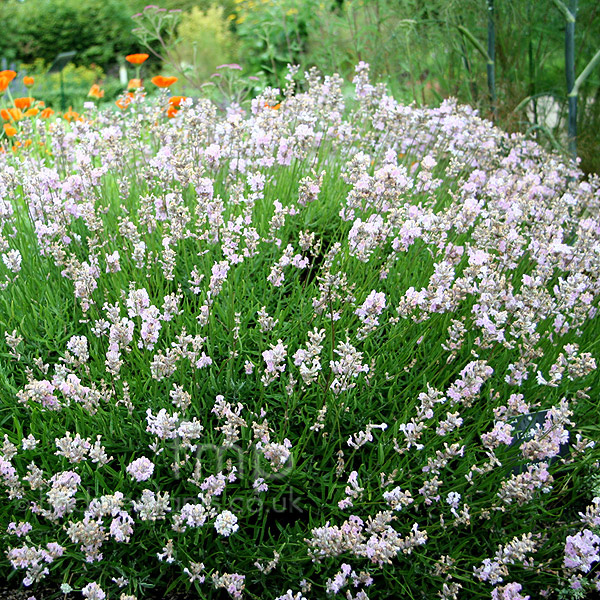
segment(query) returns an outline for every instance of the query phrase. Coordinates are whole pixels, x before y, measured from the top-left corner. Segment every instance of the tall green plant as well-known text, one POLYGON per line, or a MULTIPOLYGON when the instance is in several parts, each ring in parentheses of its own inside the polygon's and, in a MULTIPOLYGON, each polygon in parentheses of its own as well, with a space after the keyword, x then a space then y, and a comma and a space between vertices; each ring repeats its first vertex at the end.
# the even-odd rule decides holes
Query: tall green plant
POLYGON ((193 73, 194 79, 199 82, 209 80, 210 76, 214 73, 217 66, 232 62, 235 58, 237 40, 228 26, 224 13, 223 7, 213 5, 204 10, 195 7, 183 14, 180 24, 177 30, 179 58, 183 66, 193 73))
POLYGON ((577 125, 577 95, 574 89, 575 85, 575 27, 577 12, 577 0, 571 0, 568 8, 559 0, 554 1, 563 10, 566 19, 565 36, 565 70, 568 99, 568 141, 569 151, 572 157, 576 158, 577 152, 576 147, 577 125))
POLYGON ((495 21, 494 0, 488 0, 488 48, 487 52, 488 56, 487 67, 488 86, 490 95, 490 100, 492 112, 495 121, 497 118, 497 106, 495 74, 495 21))
POLYGON ((560 0, 554 0, 554 2, 564 16, 566 21, 565 34, 565 70, 568 99, 568 146, 570 155, 574 160, 577 156, 577 103, 580 88, 595 67, 600 61, 600 49, 593 57, 576 80, 575 61, 575 27, 577 18, 578 0, 571 0, 568 7, 560 0))

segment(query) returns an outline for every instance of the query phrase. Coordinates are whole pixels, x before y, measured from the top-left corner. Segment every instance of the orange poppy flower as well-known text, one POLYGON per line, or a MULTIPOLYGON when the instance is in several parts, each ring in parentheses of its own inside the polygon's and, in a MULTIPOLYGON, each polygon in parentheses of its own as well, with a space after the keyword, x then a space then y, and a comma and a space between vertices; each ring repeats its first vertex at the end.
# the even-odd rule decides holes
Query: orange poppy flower
POLYGON ((165 77, 167 76, 154 76, 151 81, 155 85, 161 88, 165 88, 169 87, 179 80, 178 78, 173 76, 165 77))
POLYGON ((132 64, 137 65, 139 65, 146 61, 149 58, 149 54, 139 53, 137 54, 133 54, 126 56, 126 60, 132 64))
POLYGON ((14 100, 14 104, 16 108, 21 109, 26 109, 30 108, 34 101, 34 99, 30 97, 22 97, 20 98, 15 98, 14 100))
POLYGON ((5 133, 8 137, 12 137, 17 133, 17 129, 11 125, 9 124, 4 124, 3 127, 5 133))
POLYGON ((69 109, 67 112, 63 114, 63 118, 70 122, 73 120, 80 120, 80 116, 78 112, 73 111, 72 107, 69 107, 69 109))
POLYGON ((55 111, 53 109, 49 108, 45 108, 40 114, 40 117, 44 119, 46 119, 53 115, 55 111))
POLYGON ((38 110, 37 106, 26 111, 24 115, 26 117, 32 117, 36 116, 39 112, 39 108, 38 110))
POLYGON ((5 120, 10 121, 8 120, 19 121, 23 116, 22 111, 18 108, 9 108, 0 110, 0 116, 5 120))
POLYGON ((170 118, 172 118, 176 116, 178 112, 178 108, 176 106, 170 105, 167 110, 167 116, 170 118))
POLYGON ((122 110, 123 110, 127 109, 129 105, 130 105, 134 98, 134 94, 130 92, 127 92, 124 96, 120 98, 116 101, 116 105, 122 110))
POLYGON ((93 84, 90 89, 88 93, 88 97, 93 97, 99 99, 103 97, 105 92, 100 87, 98 84, 93 84))
POLYGON ((136 89, 142 87, 142 80, 137 78, 132 78, 134 79, 130 79, 127 88, 128 90, 132 89, 136 89))
POLYGON ((182 101, 186 100, 188 98, 184 96, 173 96, 169 98, 169 104, 173 107, 179 107, 182 101))
POLYGON ((4 71, 0 71, 0 77, 4 77, 8 78, 9 83, 16 77, 17 73, 13 70, 2 70, 4 71))
POLYGON ((33 86, 35 82, 34 78, 30 76, 26 76, 23 78, 23 82, 26 87, 28 87, 28 88, 33 86))
POLYGON ((279 103, 273 106, 272 106, 267 103, 265 103, 265 108, 269 108, 274 110, 278 110, 281 106, 281 104, 279 103))
POLYGON ((0 94, 4 93, 8 87, 10 82, 8 78, 4 76, 0 76, 0 94))
POLYGON ((25 139, 24 146, 27 147, 28 147, 32 145, 32 141, 31 139, 27 139, 26 141, 25 139))

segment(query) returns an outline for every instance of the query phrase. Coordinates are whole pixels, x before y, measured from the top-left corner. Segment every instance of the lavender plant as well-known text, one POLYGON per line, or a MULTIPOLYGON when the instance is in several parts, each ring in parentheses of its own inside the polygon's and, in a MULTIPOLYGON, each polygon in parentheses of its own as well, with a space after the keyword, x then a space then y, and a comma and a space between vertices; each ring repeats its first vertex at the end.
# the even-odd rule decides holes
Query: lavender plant
POLYGON ((176 117, 167 119, 167 96, 150 100, 139 90, 123 112, 89 110, 81 121, 34 122, 25 134, 45 143, 0 154, 1 352, 0 529, 3 573, 32 591, 48 585, 56 597, 130 600, 181 589, 200 596, 297 600, 340 596, 359 600, 396 597, 526 599, 598 587, 600 499, 588 485, 598 466, 596 397, 597 307, 600 288, 600 179, 583 180, 580 171, 521 136, 504 134, 470 108, 447 101, 434 110, 403 106, 368 79, 368 65, 357 65, 352 99, 343 97, 341 77, 305 73, 304 92, 295 92, 296 70, 291 69, 285 90, 269 88, 245 111, 235 104, 220 112, 208 99, 182 99, 176 117))

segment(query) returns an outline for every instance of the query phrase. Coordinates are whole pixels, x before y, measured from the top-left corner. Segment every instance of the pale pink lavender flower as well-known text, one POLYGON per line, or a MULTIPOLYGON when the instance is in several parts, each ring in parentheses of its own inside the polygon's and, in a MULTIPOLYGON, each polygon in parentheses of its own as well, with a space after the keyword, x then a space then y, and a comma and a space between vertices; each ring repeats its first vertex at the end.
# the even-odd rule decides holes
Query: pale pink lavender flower
POLYGON ((126 303, 128 310, 128 314, 131 319, 142 315, 142 312, 150 306, 150 299, 147 291, 143 288, 135 290, 131 290, 128 296, 126 303))
POLYGON ((586 573, 590 571, 594 562, 600 561, 600 537, 587 528, 571 536, 567 536, 564 551, 564 567, 572 569, 576 569, 586 573))
POLYGON ((192 504, 186 503, 182 508, 179 514, 174 514, 172 529, 179 532, 184 532, 189 527, 197 528, 203 526, 209 518, 214 517, 214 509, 207 508, 203 503, 192 504))
POLYGON ((132 501, 134 511, 138 513, 142 521, 152 521, 161 520, 166 518, 166 513, 171 512, 170 501, 170 496, 168 492, 160 493, 155 493, 147 489, 142 492, 140 501, 132 501))
POLYGON ((146 457, 141 457, 130 463, 126 468, 127 473, 136 481, 140 482, 150 479, 154 471, 155 464, 146 457))
POLYGON ((265 482, 265 478, 259 477, 254 481, 252 485, 253 489, 255 489, 257 493, 261 493, 266 492, 268 491, 269 487, 265 482))
POLYGON ((81 477, 76 473, 72 471, 63 471, 52 476, 49 481, 51 488, 45 493, 48 501, 52 507, 52 512, 48 511, 40 511, 43 515, 52 520, 57 520, 61 518, 66 514, 73 512, 76 505, 76 500, 74 497, 81 482, 81 477))
POLYGON ((492 592, 491 596, 492 600, 529 600, 530 596, 528 595, 524 596, 520 593, 523 588, 521 584, 514 582, 506 585, 495 588, 492 592))
POLYGON ((489 449, 494 449, 498 447, 502 444, 506 445, 510 445, 513 439, 512 432, 513 428, 510 424, 503 422, 496 422, 491 432, 489 432, 482 435, 481 439, 484 446, 489 449))
POLYGON ((212 576, 213 585, 215 589, 225 589, 234 600, 241 600, 243 592, 245 588, 245 575, 241 575, 237 573, 223 573, 221 576, 218 570, 212 576))
POLYGON ((63 438, 55 438, 56 447, 58 448, 55 454, 66 457, 71 463, 78 463, 84 461, 91 447, 89 438, 85 439, 82 438, 78 432, 73 439, 68 431, 65 435, 63 438))
POLYGON ((580 519, 582 523, 586 524, 591 527, 596 527, 600 526, 600 496, 595 496, 592 501, 592 504, 586 507, 585 513, 578 512, 580 519))
POLYGON ((32 434, 30 434, 25 438, 23 438, 22 442, 22 446, 23 450, 32 450, 36 448, 39 443, 39 439, 38 441, 32 434))
POLYGON ((222 473, 224 472, 220 472, 215 475, 210 475, 204 479, 204 480, 199 486, 202 491, 207 493, 208 496, 220 496, 225 489, 227 482, 227 477, 222 473))
POLYGON ((157 436, 160 439, 173 439, 177 437, 177 430, 179 423, 179 417, 177 412, 170 416, 165 409, 162 409, 154 416, 150 408, 146 410, 147 418, 147 426, 146 431, 157 436))
POLYGON ((330 386, 333 393, 338 394, 342 392, 356 387, 356 378, 362 373, 367 373, 369 370, 369 365, 362 363, 363 357, 363 353, 357 350, 353 345, 348 342, 339 342, 334 352, 341 359, 330 361, 330 368, 335 376, 330 386))
POLYGON ((289 439, 285 438, 282 444, 270 442, 264 442, 260 441, 256 443, 256 447, 269 462, 274 472, 277 472, 283 468, 287 463, 291 455, 290 449, 293 447, 289 439))
POLYGON ((82 590, 82 595, 88 600, 103 600, 106 598, 106 594, 98 584, 93 581, 85 586, 82 590))
POLYGON ((297 592, 295 595, 291 589, 287 590, 286 594, 277 597, 275 600, 306 600, 308 599, 304 597, 301 592, 297 592))
POLYGON ((200 369, 205 368, 213 364, 212 358, 211 357, 206 355, 203 351, 195 364, 196 368, 200 369))
POLYGON ((189 568, 187 567, 183 569, 183 573, 187 575, 191 584, 196 581, 200 584, 204 583, 206 577, 200 573, 204 570, 204 564, 202 563, 190 562, 189 568))
POLYGON ((14 535, 18 537, 22 537, 24 536, 33 529, 32 525, 28 522, 24 522, 20 521, 18 525, 14 522, 10 522, 7 528, 7 533, 14 535))
POLYGON ((117 515, 112 519, 109 530, 110 535, 118 542, 129 543, 134 530, 133 531, 134 519, 125 511, 119 511, 117 515))
POLYGON ((363 322, 370 316, 379 316, 386 306, 386 300, 384 292, 376 292, 374 289, 369 295, 361 306, 355 312, 363 322))
POLYGON ((34 546, 29 546, 25 544, 17 548, 9 548, 6 553, 7 558, 14 569, 23 569, 27 572, 22 585, 28 587, 44 578, 49 572, 47 565, 51 564, 56 558, 62 555, 64 548, 56 543, 52 545, 47 545, 47 549, 34 546))
POLYGON ((157 553, 157 557, 159 561, 163 561, 169 564, 175 562, 174 550, 173 539, 168 539, 166 546, 162 548, 162 553, 157 553))
POLYGON ((373 439, 372 430, 377 429, 384 431, 389 427, 386 423, 382 423, 378 425, 376 424, 368 424, 364 430, 352 435, 347 441, 347 444, 351 447, 357 449, 364 445, 368 442, 372 442, 374 438, 373 439))
POLYGON ((121 271, 120 260, 120 253, 116 250, 109 255, 105 256, 106 264, 106 273, 117 273, 121 271))
POLYGON ((84 363, 89 360, 88 341, 85 336, 72 336, 67 344, 67 348, 74 356, 78 358, 80 363, 84 363))
POLYGON ((394 511, 399 511, 415 502, 409 490, 404 491, 398 486, 391 490, 383 493, 383 498, 394 511))
POLYGON ((357 333, 358 338, 362 339, 366 338, 368 334, 375 330, 379 324, 379 320, 378 318, 386 307, 386 298, 384 292, 376 292, 373 290, 366 299, 362 305, 355 312, 363 324, 357 333))
POLYGON ((231 511, 225 510, 218 515, 215 521, 214 527, 217 532, 221 535, 228 537, 239 529, 239 525, 237 523, 237 518, 231 511))
POLYGON ((284 372, 286 368, 287 346, 282 343, 282 340, 278 340, 276 344, 271 344, 270 349, 263 352, 262 355, 265 362, 265 372, 261 379, 264 385, 266 386, 279 378, 280 374, 284 372))
POLYGON ((162 327, 160 310, 156 306, 152 305, 147 308, 142 309, 140 314, 142 321, 140 332, 141 339, 137 346, 142 347, 152 350, 157 342, 162 327))
POLYGON ((352 471, 348 478, 348 484, 345 489, 346 498, 338 502, 338 507, 343 510, 353 506, 353 501, 361 499, 364 489, 358 483, 358 471, 352 471))

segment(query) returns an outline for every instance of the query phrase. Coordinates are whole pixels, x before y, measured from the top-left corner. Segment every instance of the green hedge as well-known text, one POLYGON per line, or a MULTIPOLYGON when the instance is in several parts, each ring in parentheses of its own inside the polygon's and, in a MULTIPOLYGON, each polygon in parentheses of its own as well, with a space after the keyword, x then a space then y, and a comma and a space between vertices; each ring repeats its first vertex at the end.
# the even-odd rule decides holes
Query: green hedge
POLYGON ((3 24, 4 35, 0 36, 0 55, 21 62, 32 62, 36 59, 41 59, 50 64, 59 52, 77 51, 75 61, 78 64, 88 65, 95 64, 105 68, 114 63, 116 55, 129 53, 136 49, 136 42, 131 33, 132 26, 130 9, 126 3, 119 0, 28 0, 22 2, 12 1, 0 3, 0 18, 3 24))

